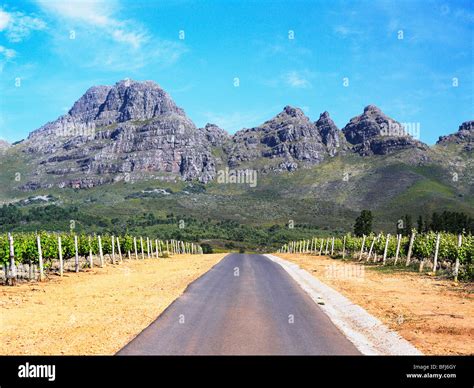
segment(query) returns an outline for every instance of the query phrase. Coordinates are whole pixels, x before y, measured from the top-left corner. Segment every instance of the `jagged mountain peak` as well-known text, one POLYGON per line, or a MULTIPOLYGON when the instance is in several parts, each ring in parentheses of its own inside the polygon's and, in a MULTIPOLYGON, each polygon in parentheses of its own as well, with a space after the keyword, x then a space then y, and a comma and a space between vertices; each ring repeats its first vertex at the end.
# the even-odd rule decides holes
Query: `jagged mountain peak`
POLYGON ((310 135, 314 135, 311 121, 300 108, 287 105, 277 115, 263 123, 260 127, 256 127, 257 129, 272 130, 278 129, 279 130, 286 128, 291 130, 299 128, 304 130, 305 134, 310 135))
POLYGON ((375 114, 384 115, 384 114, 380 108, 375 105, 369 104, 371 105, 367 105, 364 109, 364 113, 367 114, 375 114))
POLYGON ((111 88, 111 86, 100 85, 102 86, 94 86, 90 88, 74 103, 72 107, 68 112, 69 115, 74 116, 78 116, 82 114, 86 114, 92 118, 96 115, 100 106, 105 100, 111 88))
POLYGON ((464 149, 467 151, 472 151, 474 148, 474 120, 470 120, 462 123, 459 127, 457 132, 446 136, 440 136, 436 144, 445 145, 453 143, 460 144, 465 144, 464 149))
POLYGON ((288 105, 284 107, 283 110, 278 116, 285 114, 291 117, 306 117, 302 109, 288 105))
POLYGON ((117 82, 110 90, 104 102, 100 107, 96 120, 106 125, 115 122, 121 122, 131 120, 147 120, 161 115, 174 113, 184 116, 184 111, 176 105, 169 95, 157 84, 151 81, 138 82, 128 79, 117 82))
POLYGON ((218 125, 210 123, 207 123, 203 129, 207 138, 208 141, 214 146, 220 146, 224 145, 224 143, 231 139, 231 136, 223 129, 218 126, 218 125))
POLYGON ((143 121, 153 119, 165 115, 175 115, 182 116, 190 125, 195 126, 186 116, 183 110, 177 106, 167 92, 162 89, 158 84, 152 81, 136 81, 129 79, 124 79, 111 86, 94 86, 88 89, 73 105, 68 113, 34 131, 30 134, 29 139, 34 139, 39 136, 43 137, 52 135, 56 137, 74 137, 83 134, 89 135, 94 129, 113 124, 131 121, 143 121))
POLYGON ((354 150, 360 154, 364 155, 371 154, 386 154, 398 150, 412 148, 427 149, 426 145, 415 139, 407 132, 402 124, 386 115, 381 109, 374 105, 367 105, 362 114, 351 119, 349 123, 342 130, 348 142, 354 146, 354 150))
POLYGON ((318 120, 317 119, 316 123, 321 122, 328 122, 333 123, 331 124, 335 126, 335 125, 328 111, 325 111, 321 113, 318 120))
POLYGON ((330 156, 334 156, 340 151, 345 151, 350 147, 347 143, 341 130, 339 129, 331 118, 329 112, 325 111, 321 113, 319 119, 314 123, 319 132, 321 136, 323 142, 326 146, 330 156))
POLYGON ((319 119, 326 119, 330 118, 330 115, 328 111, 325 111, 321 113, 319 119))
POLYGON ((465 131, 463 130, 470 131, 474 131, 474 120, 470 120, 470 121, 463 122, 459 127, 458 131, 465 131))

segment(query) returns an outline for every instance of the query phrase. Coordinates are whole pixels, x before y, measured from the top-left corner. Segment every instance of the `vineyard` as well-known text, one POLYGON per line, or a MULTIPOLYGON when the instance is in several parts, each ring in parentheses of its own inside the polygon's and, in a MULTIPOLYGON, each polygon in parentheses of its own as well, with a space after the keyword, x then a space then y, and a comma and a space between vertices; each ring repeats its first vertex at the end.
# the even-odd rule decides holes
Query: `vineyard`
POLYGON ((315 238, 307 240, 290 241, 279 249, 277 253, 303 253, 319 255, 329 255, 335 258, 350 259, 373 264, 411 267, 421 272, 427 269, 432 273, 440 272, 456 280, 460 279, 474 281, 474 236, 470 234, 464 235, 458 235, 447 233, 438 233, 432 232, 421 234, 412 231, 410 236, 382 234, 357 237, 350 234, 341 237, 315 238))
POLYGON ((83 268, 92 268, 96 265, 103 267, 108 263, 117 264, 126 259, 164 258, 177 254, 203 254, 202 248, 198 244, 175 240, 161 240, 148 237, 125 235, 121 236, 109 235, 93 235, 65 233, 54 233, 40 232, 31 233, 0 234, 0 279, 3 279, 5 284, 14 285, 18 279, 43 280, 49 273, 58 273, 61 277, 64 271, 71 271, 78 272, 83 268))

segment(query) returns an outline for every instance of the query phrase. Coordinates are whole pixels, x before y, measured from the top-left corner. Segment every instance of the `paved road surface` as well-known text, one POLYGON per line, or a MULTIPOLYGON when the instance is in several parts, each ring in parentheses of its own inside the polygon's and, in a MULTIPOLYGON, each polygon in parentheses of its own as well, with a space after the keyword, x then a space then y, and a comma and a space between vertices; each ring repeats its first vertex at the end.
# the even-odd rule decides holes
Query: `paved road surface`
POLYGON ((319 307, 279 265, 261 255, 239 254, 229 254, 207 273, 190 285, 183 295, 168 307, 163 314, 118 353, 122 355, 257 355, 360 354, 357 350, 332 323, 319 307))

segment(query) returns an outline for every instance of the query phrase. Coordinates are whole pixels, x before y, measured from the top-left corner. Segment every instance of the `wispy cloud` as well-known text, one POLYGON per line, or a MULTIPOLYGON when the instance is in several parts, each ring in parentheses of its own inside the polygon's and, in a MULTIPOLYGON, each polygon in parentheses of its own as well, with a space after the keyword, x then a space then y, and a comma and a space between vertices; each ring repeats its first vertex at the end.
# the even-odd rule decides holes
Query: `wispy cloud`
POLYGON ((113 0, 108 1, 100 0, 90 0, 86 1, 72 0, 68 1, 42 0, 36 0, 36 2, 44 11, 51 12, 61 17, 75 20, 81 22, 102 27, 109 26, 117 23, 111 16, 118 4, 113 0))
POLYGON ((0 46, 0 54, 6 59, 11 59, 15 57, 16 53, 13 49, 9 49, 4 47, 5 46, 0 46))
POLYGON ((16 55, 16 52, 12 49, 10 49, 0 45, 0 73, 3 72, 3 69, 6 63, 11 61, 16 55))
POLYGON ((46 23, 40 18, 34 15, 27 15, 21 12, 9 12, 3 9, 0 9, 0 31, 5 34, 8 41, 15 43, 20 42, 29 36, 32 30, 42 30, 46 28, 46 23))
POLYGON ((43 11, 54 15, 59 18, 75 22, 77 24, 84 24, 94 28, 100 29, 117 42, 128 44, 135 48, 139 47, 149 39, 146 33, 140 28, 130 21, 124 21, 117 18, 114 15, 118 8, 118 3, 113 0, 91 0, 85 1, 73 0, 67 1, 35 0, 43 11))
POLYGON ((282 76, 285 83, 289 86, 293 88, 297 88, 302 89, 310 88, 312 87, 311 83, 308 78, 308 73, 304 74, 301 72, 295 71, 291 71, 287 73, 286 73, 282 76))
POLYGON ((11 19, 11 18, 10 14, 1 9, 0 10, 0 31, 2 31, 7 28, 8 25, 11 19))
POLYGON ((71 40, 68 34, 64 34, 64 28, 55 29, 52 33, 53 39, 52 46, 55 52, 67 60, 77 61, 80 56, 82 65, 86 67, 97 67, 104 70, 117 71, 133 71, 150 64, 169 65, 177 61, 182 54, 187 51, 183 43, 164 40, 154 36, 143 26, 139 22, 119 17, 120 5, 116 0, 90 0, 86 1, 72 0, 67 2, 52 0, 36 0, 37 5, 58 23, 69 26, 74 31, 75 39, 71 40), (90 41, 94 41, 94 50, 90 50, 90 41))
POLYGON ((352 27, 350 27, 342 25, 338 25, 334 27, 334 33, 339 36, 345 38, 351 36, 357 36, 361 34, 361 31, 357 30, 352 27))

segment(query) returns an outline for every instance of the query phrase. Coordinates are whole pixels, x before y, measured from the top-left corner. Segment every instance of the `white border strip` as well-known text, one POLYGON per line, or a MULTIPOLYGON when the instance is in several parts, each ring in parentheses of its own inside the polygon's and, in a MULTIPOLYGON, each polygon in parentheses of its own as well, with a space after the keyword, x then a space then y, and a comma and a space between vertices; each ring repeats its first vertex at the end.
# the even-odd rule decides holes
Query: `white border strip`
POLYGON ((422 353, 397 333, 391 330, 380 321, 361 307, 353 303, 347 298, 335 290, 321 282, 296 264, 290 262, 270 254, 264 255, 269 259, 283 267, 288 273, 317 304, 323 298, 324 304, 319 306, 328 316, 331 320, 356 347, 362 354, 369 355, 422 355, 422 353))

